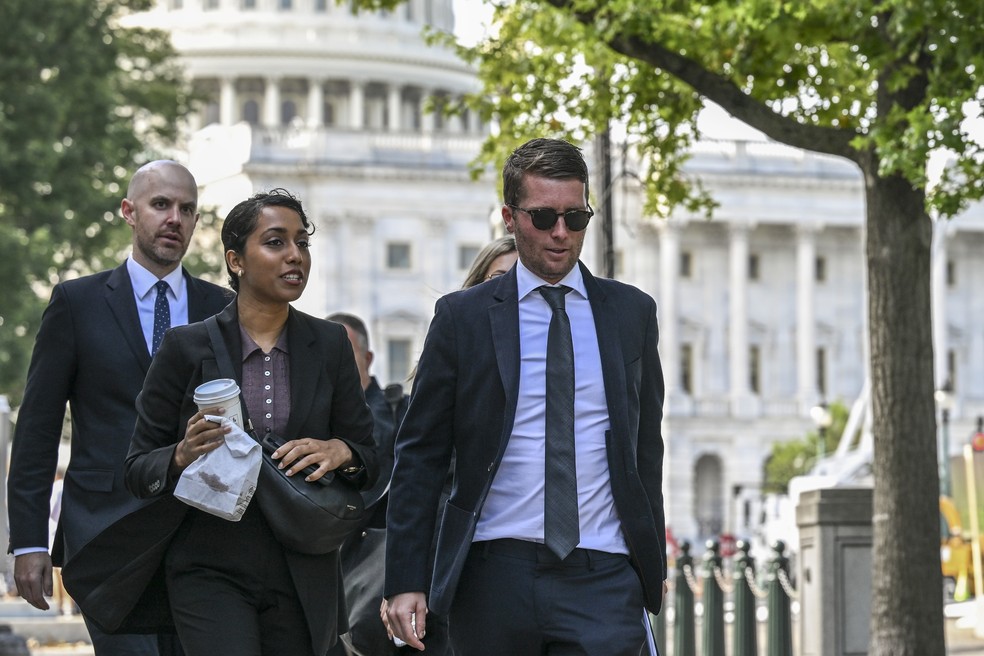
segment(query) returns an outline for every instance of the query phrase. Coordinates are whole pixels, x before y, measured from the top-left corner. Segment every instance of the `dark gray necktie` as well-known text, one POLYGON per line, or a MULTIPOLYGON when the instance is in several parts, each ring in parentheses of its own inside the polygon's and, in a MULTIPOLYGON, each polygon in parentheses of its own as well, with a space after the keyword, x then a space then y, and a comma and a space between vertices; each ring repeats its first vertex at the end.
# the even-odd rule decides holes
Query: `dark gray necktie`
POLYGON ((546 425, 545 469, 544 538, 546 546, 563 560, 580 542, 575 457, 574 422, 574 357, 570 321, 565 309, 565 296, 571 289, 565 286, 553 287, 542 286, 539 291, 553 310, 549 326, 546 365, 546 425))
POLYGON ((166 281, 160 280, 155 285, 157 292, 155 303, 151 353, 152 357, 155 354, 163 338, 165 332, 170 328, 171 324, 169 304, 167 298, 167 293, 169 286, 166 281))

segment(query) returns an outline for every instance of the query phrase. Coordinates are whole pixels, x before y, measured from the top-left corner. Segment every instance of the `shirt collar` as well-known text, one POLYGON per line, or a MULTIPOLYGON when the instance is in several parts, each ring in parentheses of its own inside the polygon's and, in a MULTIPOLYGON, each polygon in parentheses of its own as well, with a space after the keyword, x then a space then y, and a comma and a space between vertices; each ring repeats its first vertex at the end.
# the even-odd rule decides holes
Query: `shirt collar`
MULTIPOLYGON (((240 332, 242 343, 242 361, 245 362, 250 355, 257 351, 261 351, 260 346, 253 340, 244 327, 240 324, 240 332)), ((288 354, 287 337, 287 328, 285 326, 273 348, 281 351, 288 354)))
MULTIPOLYGON (((138 299, 144 300, 151 293, 159 279, 152 273, 129 256, 126 261, 127 270, 135 293, 138 299)), ((183 272, 183 268, 179 266, 161 279, 167 282, 176 299, 180 300, 185 291, 183 272)))
MULTIPOLYGON (((520 259, 516 264, 517 276, 517 286, 519 300, 523 300, 528 295, 542 286, 550 284, 540 278, 529 270, 520 259)), ((557 284, 567 286, 579 294, 582 298, 587 299, 587 293, 579 265, 577 262, 570 272, 557 284)))

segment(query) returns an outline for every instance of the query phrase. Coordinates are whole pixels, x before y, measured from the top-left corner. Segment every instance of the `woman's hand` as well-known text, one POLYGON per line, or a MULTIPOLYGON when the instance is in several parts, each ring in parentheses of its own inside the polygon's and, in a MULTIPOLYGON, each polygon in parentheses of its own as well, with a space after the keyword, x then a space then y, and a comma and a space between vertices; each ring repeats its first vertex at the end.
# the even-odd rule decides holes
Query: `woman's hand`
POLYGON ((231 429, 204 419, 205 415, 220 415, 225 411, 220 408, 211 408, 195 413, 188 421, 185 436, 176 446, 172 460, 173 468, 178 474, 201 456, 215 449, 224 441, 224 437, 231 429))
POLYGON ((286 469, 287 476, 291 476, 313 465, 318 469, 304 479, 312 483, 321 478, 327 473, 350 463, 353 459, 353 452, 345 442, 336 438, 325 440, 310 438, 299 438, 288 442, 277 449, 271 456, 274 460, 280 460, 278 465, 280 469, 286 469))

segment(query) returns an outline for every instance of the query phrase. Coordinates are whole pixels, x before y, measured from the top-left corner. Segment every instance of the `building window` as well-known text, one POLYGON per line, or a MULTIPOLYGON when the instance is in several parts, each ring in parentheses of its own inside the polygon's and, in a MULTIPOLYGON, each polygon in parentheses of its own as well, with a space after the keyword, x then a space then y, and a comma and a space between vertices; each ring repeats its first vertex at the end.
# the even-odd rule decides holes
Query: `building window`
POLYGON ((471 267, 480 250, 480 247, 471 245, 461 245, 458 249, 458 268, 465 271, 471 267))
POLYGON ((815 281, 821 283, 826 281, 827 276, 826 257, 818 256, 815 260, 815 281))
POLYGON ((256 0, 242 0, 241 8, 245 10, 251 10, 256 9, 256 0))
POLYGON ((406 270, 411 268, 411 247, 409 243, 405 242, 391 242, 387 244, 386 259, 388 269, 397 269, 406 270))
POLYGON ((203 9, 208 10, 214 10, 219 8, 219 0, 203 0, 203 9))
POLYGON ((822 398, 826 398, 827 394, 827 363, 826 352, 824 348, 816 348, 816 384, 817 390, 822 398))
POLYGON ((278 0, 278 6, 280 10, 291 10, 293 7, 293 0, 278 0))
POLYGON ((215 124, 220 122, 220 107, 218 102, 210 101, 206 105, 204 111, 204 125, 208 125, 215 124))
POLYGON ((411 342, 407 339, 392 339, 387 341, 387 351, 389 367, 389 380, 392 382, 405 380, 409 374, 411 365, 411 342))
POLYGON ((950 383, 951 389, 952 392, 956 392, 958 388, 957 367, 957 356, 956 351, 951 349, 947 353, 947 379, 950 383))
POLYGON ((319 13, 323 13, 327 12, 327 4, 328 0, 315 0, 315 11, 319 13))
POLYGON ((623 250, 618 249, 613 252, 614 258, 614 278, 622 278, 624 274, 625 259, 623 250))
POLYGON ((242 113, 242 120, 253 126, 259 125, 259 104, 254 100, 248 100, 243 104, 242 113))
POLYGON ((183 0, 170 0, 170 9, 175 10, 179 10, 183 8, 183 0))
POLYGON ((688 251, 684 251, 680 253, 679 277, 684 278, 692 278, 692 254, 688 251))
POLYGON ((748 260, 748 276, 749 280, 759 280, 760 276, 760 259, 758 254, 750 254, 748 260))
POLYGON ((282 101, 281 108, 281 124, 286 126, 290 124, 297 115, 296 104, 290 100, 282 101))
POLYGON ((680 351, 680 385, 683 392, 687 394, 693 394, 693 348, 691 344, 687 343, 682 343, 680 351))
POLYGON ((752 345, 749 349, 748 365, 749 383, 750 391, 754 394, 758 394, 761 392, 760 369, 761 364, 760 359, 760 347, 756 345, 752 345))
POLYGON ((956 275, 956 266, 954 261, 948 259, 946 263, 946 282, 948 287, 955 287, 957 282, 956 275))

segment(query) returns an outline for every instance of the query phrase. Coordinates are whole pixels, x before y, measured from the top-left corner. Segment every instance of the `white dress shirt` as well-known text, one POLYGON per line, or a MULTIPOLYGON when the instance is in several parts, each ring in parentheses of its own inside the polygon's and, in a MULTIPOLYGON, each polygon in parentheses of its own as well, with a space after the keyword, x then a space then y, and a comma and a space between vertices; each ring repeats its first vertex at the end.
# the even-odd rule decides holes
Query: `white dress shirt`
MULTIPOLYGON (((156 297, 156 284, 159 280, 156 276, 134 260, 132 256, 127 258, 126 265, 131 282, 144 338, 149 352, 151 351, 156 297)), ((188 303, 187 286, 182 267, 178 266, 162 279, 168 282, 169 288, 167 295, 169 303, 172 326, 188 324, 188 303)), ((36 552, 48 551, 47 547, 22 547, 13 551, 15 556, 36 552)), ((53 539, 54 533, 52 529, 48 540, 53 539)))
POLYGON ((159 278, 134 260, 132 256, 127 258, 126 265, 133 289, 142 331, 149 351, 151 352, 156 298, 157 294, 155 285, 160 280, 166 281, 170 287, 166 294, 170 309, 171 327, 188 324, 188 302, 187 285, 181 265, 177 267, 163 278, 159 278))
MULTIPOLYGON (((547 283, 532 273, 519 260, 517 267, 521 358, 519 392, 513 429, 477 525, 474 541, 511 538, 543 542, 545 455, 546 355, 548 332, 552 311, 537 289, 547 283)), ((628 553, 615 507, 611 489, 606 447, 606 433, 610 426, 597 334, 592 311, 579 267, 575 266, 559 284, 573 289, 566 296, 566 309, 570 318, 574 350, 575 378, 575 451, 578 494, 580 541, 578 547, 614 553, 628 553)))

